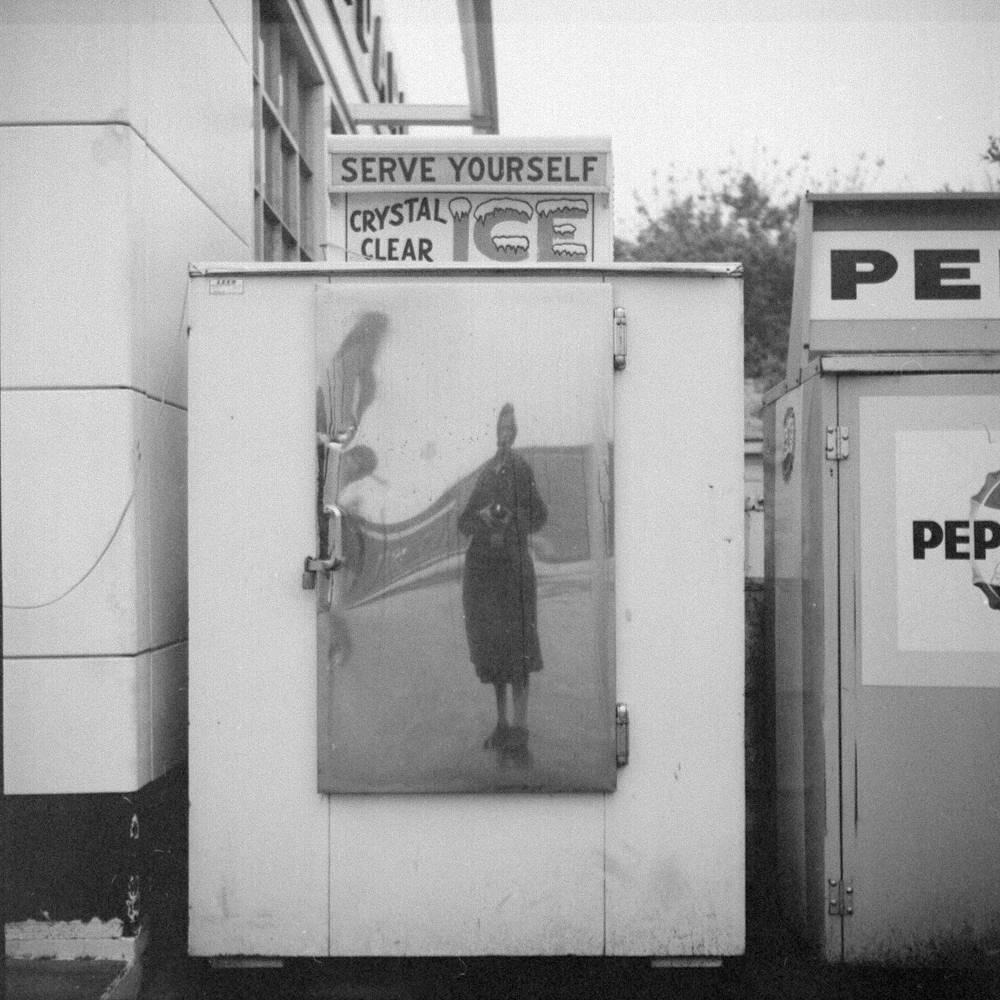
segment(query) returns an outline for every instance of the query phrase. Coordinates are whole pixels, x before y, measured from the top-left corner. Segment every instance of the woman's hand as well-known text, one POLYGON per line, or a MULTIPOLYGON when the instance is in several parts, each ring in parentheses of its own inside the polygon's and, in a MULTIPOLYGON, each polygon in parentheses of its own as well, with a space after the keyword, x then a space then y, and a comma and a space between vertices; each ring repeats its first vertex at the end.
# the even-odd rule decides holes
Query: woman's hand
POLYGON ((513 515, 511 511, 500 503, 495 503, 482 508, 478 513, 478 517, 490 528, 493 529, 505 527, 511 522, 513 515))

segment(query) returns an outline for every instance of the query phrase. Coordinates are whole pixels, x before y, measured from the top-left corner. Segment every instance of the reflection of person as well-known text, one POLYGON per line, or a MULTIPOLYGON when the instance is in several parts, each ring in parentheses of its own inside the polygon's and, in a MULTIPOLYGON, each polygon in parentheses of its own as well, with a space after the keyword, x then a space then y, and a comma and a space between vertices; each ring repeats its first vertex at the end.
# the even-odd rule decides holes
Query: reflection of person
POLYGON ((517 432, 513 405, 505 403, 497 421, 497 453, 480 471, 473 493, 457 524, 461 532, 471 538, 465 560, 463 578, 463 606, 470 657, 480 681, 495 686, 498 724, 484 745, 501 749, 526 747, 529 674, 543 669, 537 630, 537 598, 535 572, 528 548, 528 535, 545 524, 547 509, 538 492, 529 463, 512 449, 517 432), (513 726, 508 725, 506 688, 509 683, 512 692, 513 726))

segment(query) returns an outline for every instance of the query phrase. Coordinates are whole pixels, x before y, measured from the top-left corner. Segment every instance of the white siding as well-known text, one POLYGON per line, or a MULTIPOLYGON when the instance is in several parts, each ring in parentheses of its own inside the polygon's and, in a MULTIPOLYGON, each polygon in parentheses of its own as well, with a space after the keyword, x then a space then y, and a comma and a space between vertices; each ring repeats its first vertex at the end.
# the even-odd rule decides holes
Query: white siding
POLYGON ((135 489, 139 438, 136 425, 139 396, 127 390, 6 391, 2 395, 2 443, 4 650, 6 657, 133 654, 148 645, 148 590, 139 583, 145 572, 145 547, 140 545, 139 502, 129 503, 135 489))
POLYGON ((187 648, 185 643, 133 657, 15 659, 5 663, 4 690, 5 732, 4 748, 5 790, 8 794, 100 793, 137 789, 181 761, 185 756, 187 648))
POLYGON ((141 147, 127 127, 106 125, 97 127, 0 128, 0 305, 0 356, 4 386, 53 386, 136 385, 139 380, 132 338, 133 304, 139 269, 133 255, 135 236, 130 204, 141 147))
POLYGON ((211 209, 245 241, 252 239, 252 211, 244 193, 252 181, 252 80, 249 60, 249 2, 227 4, 225 24, 210 0, 135 0, 87 0, 6 0, 0 19, 0 62, 5 68, 6 85, 0 95, 0 122, 36 125, 62 123, 119 123, 132 127, 211 209))
POLYGON ((21 793, 127 791, 146 783, 183 759, 186 740, 186 351, 185 288, 190 260, 249 258, 253 252, 253 170, 250 0, 111 1, 12 0, 0 11, 0 57, 7 85, 0 96, 0 337, 2 345, 4 601, 9 604, 45 606, 4 608, 8 790, 21 793))

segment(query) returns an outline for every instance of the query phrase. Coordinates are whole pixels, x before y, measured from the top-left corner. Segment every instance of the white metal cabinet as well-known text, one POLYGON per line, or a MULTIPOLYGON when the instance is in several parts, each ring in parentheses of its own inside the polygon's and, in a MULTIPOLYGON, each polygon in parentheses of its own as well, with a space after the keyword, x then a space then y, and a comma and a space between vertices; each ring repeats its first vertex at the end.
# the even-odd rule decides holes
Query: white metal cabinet
MULTIPOLYGON (((198 268, 191 287, 190 421, 191 797, 190 951, 197 955, 649 954, 685 956, 739 954, 743 946, 742 398, 739 271, 724 267, 602 267, 593 265, 525 270, 268 267, 198 268), (613 791, 554 794, 516 791, 463 794, 328 795, 317 791, 316 597, 301 588, 302 561, 316 546, 316 429, 313 329, 317 282, 348 295, 386 283, 443 281, 462 287, 499 282, 526 289, 551 285, 611 286, 609 306, 625 308, 629 327, 628 366, 615 376, 614 514, 617 699, 631 710, 631 756, 613 791)), ((606 315, 608 368, 612 365, 612 315, 606 315)))

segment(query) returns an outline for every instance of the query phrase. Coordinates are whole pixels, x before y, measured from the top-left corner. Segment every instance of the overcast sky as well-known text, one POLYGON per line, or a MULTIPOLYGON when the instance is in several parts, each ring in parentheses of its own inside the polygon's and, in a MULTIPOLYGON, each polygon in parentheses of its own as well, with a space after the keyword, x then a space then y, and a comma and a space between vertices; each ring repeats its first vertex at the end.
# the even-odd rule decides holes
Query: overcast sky
MULTIPOLYGON (((734 162, 764 175, 795 168, 803 185, 807 174, 827 184, 833 170, 849 174, 865 153, 870 190, 931 190, 943 187, 985 189, 988 174, 980 158, 990 134, 1000 134, 1000 1, 988 0, 749 0, 739 3, 716 0, 493 0, 501 135, 537 136, 610 135, 613 145, 618 231, 627 235, 634 224, 634 191, 652 202, 654 170, 662 180, 673 170, 682 178, 734 162)), ((396 51, 408 102, 465 103, 465 85, 454 0, 383 0, 392 44, 396 51)))

